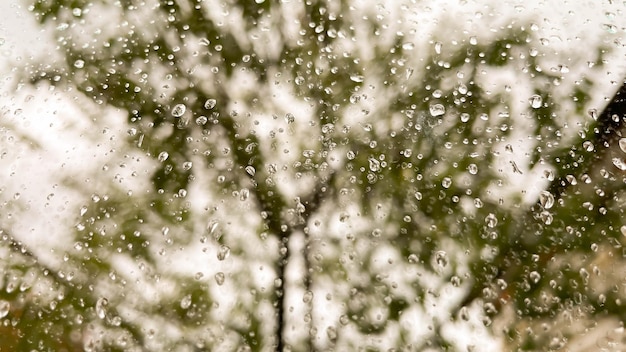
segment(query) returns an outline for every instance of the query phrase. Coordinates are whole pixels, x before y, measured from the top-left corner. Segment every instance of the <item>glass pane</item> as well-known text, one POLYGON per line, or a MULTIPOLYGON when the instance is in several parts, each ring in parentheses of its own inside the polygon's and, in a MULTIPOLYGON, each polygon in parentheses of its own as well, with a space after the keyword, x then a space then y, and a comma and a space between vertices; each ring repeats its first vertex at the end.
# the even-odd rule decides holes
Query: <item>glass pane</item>
POLYGON ((13 0, 1 3, 0 47, 3 74, 0 137, 0 351, 39 351, 323 351, 615 350, 623 347, 625 235, 626 107, 624 3, 566 4, 559 2, 472 2, 319 0, 145 0, 141 1, 13 0))

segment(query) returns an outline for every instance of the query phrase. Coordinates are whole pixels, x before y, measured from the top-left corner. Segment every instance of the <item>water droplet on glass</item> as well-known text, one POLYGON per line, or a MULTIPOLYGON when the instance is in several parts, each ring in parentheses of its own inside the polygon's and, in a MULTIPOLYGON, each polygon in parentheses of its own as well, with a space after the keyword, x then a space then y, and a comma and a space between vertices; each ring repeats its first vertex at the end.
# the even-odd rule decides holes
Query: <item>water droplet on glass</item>
POLYGON ((589 115, 592 119, 597 121, 598 117, 597 109, 589 109, 588 112, 589 115))
POLYGON ((626 163, 620 158, 613 158, 612 161, 613 165, 622 171, 626 171, 626 163))
POLYGON ((626 153, 626 138, 620 138, 619 142, 619 146, 622 152, 626 153))
POLYGON ((191 169, 193 165, 194 164, 190 161, 188 161, 183 163, 183 170, 187 171, 191 169))
POLYGON ((452 185, 452 179, 449 177, 444 177, 441 184, 443 185, 441 186, 447 189, 452 185))
POLYGON ((460 116, 460 121, 464 123, 468 122, 470 119, 470 115, 467 113, 461 113, 460 116))
POLYGON ((376 172, 380 171, 381 165, 380 166, 380 161, 374 158, 369 158, 369 168, 372 172, 376 172))
POLYGON ((408 257, 408 262, 411 264, 417 264, 419 261, 419 257, 415 254, 410 254, 408 257))
POLYGON ((313 297, 314 296, 312 291, 306 291, 303 296, 302 302, 303 301, 305 303, 310 303, 312 301, 313 297))
POLYGON ((492 228, 496 227, 498 220, 494 213, 490 213, 486 216, 485 221, 487 227, 492 228))
POLYGON ((444 105, 440 104, 433 104, 429 106, 429 111, 431 115, 431 116, 436 117, 445 114, 445 109, 444 105))
POLYGON ((295 122, 295 116, 291 113, 287 113, 285 116, 285 120, 288 124, 292 124, 291 123, 295 122))
POLYGON ((372 232, 372 236, 377 238, 381 236, 382 232, 382 230, 378 228, 375 228, 372 232))
POLYGON ((441 267, 446 267, 448 263, 448 259, 447 254, 445 251, 437 251, 435 254, 435 262, 441 267))
POLYGON ((555 201, 554 197, 550 192, 546 191, 542 191, 539 196, 539 200, 541 205, 544 209, 550 209, 554 205, 555 201))
POLYGON ((411 42, 407 42, 402 45, 402 49, 408 51, 409 51, 413 50, 415 46, 414 43, 411 42))
POLYGON ((364 81, 364 76, 362 75, 354 74, 350 76, 350 79, 355 82, 359 83, 364 81))
POLYGON ((84 61, 79 59, 74 62, 74 67, 80 69, 82 69, 83 68, 85 63, 84 61))
POLYGON ((218 251, 217 255, 217 259, 221 261, 225 260, 230 254, 230 249, 228 246, 222 245, 221 245, 218 251))
POLYGON ((225 281, 225 274, 223 272, 219 272, 215 274, 215 280, 217 284, 221 286, 225 281))
POLYGON ((529 103, 532 108, 537 109, 541 107, 543 102, 542 103, 542 98, 540 95, 534 94, 536 95, 532 95, 529 99, 529 103))
POLYGON ((469 164, 467 170, 468 168, 468 172, 473 175, 476 175, 478 171, 478 168, 476 164, 472 163, 473 164, 469 164))
POLYGON ((337 338, 338 337, 337 332, 335 328, 331 326, 329 326, 326 331, 328 337, 330 341, 335 341, 337 338))
POLYGON ((538 283, 540 281, 541 277, 541 275, 536 271, 532 271, 531 273, 530 271, 529 277, 534 284, 538 283))
POLYGON ((216 99, 207 99, 205 103, 204 104, 204 108, 208 110, 214 109, 217 103, 216 99))
POLYGON ((553 216, 547 211, 542 211, 540 214, 540 219, 545 223, 543 224, 548 225, 552 224, 553 220, 553 216))
POLYGON ((442 47, 442 43, 440 42, 436 42, 434 46, 436 54, 441 54, 442 47))
POLYGON ((191 306, 192 300, 191 294, 188 294, 183 297, 180 302, 180 307, 183 309, 187 309, 191 306))
POLYGON ((97 300, 95 308, 97 316, 101 319, 105 319, 107 312, 106 310, 108 305, 108 299, 103 297, 102 297, 97 300))
POLYGON ((177 118, 182 117, 186 110, 186 106, 183 104, 176 104, 173 108, 171 112, 172 116, 176 117, 177 118))
POLYGON ((0 300, 0 319, 1 319, 5 317, 9 314, 10 308, 10 302, 9 302, 5 300, 0 300))
POLYGON ((254 167, 249 165, 248 167, 247 165, 245 169, 247 173, 251 176, 255 176, 256 171, 254 167))
POLYGON ((163 162, 167 160, 169 156, 169 154, 167 152, 163 151, 158 156, 158 161, 163 162))

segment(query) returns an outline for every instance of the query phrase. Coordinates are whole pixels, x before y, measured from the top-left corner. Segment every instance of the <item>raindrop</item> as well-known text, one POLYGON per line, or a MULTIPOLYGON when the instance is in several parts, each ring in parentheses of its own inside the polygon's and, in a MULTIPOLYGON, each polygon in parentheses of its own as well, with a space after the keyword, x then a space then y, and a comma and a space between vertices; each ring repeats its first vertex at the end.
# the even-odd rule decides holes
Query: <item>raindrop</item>
POLYGON ((194 164, 190 161, 188 161, 183 163, 183 170, 187 171, 191 169, 193 165, 194 164))
POLYGON ((337 338, 338 337, 337 332, 335 328, 331 326, 329 326, 326 331, 328 337, 330 341, 335 341, 337 338))
POLYGON ((221 286, 224 283, 225 279, 225 274, 223 272, 219 272, 215 274, 215 279, 217 284, 221 286))
POLYGON ((546 191, 542 191, 539 196, 539 200, 541 205, 544 209, 550 209, 554 205, 555 201, 554 197, 550 192, 546 191))
POLYGON ((350 76, 350 79, 355 82, 359 83, 364 81, 364 76, 356 74, 354 74, 350 76))
POLYGON ((84 61, 79 59, 74 62, 74 67, 80 69, 82 69, 83 68, 85 63, 84 61))
POLYGON ((529 99, 529 103, 532 108, 537 109, 541 107, 543 102, 542 103, 542 98, 540 95, 534 94, 536 95, 532 95, 529 99))
POLYGON ((10 304, 8 301, 4 300, 0 300, 0 319, 1 319, 5 317, 9 314, 10 308, 10 304))
POLYGON ((464 123, 468 122, 470 119, 470 115, 467 113, 461 113, 460 116, 460 121, 464 123))
POLYGON ((158 161, 163 162, 167 160, 169 156, 169 154, 167 152, 163 151, 158 156, 158 161))
POLYGON ((442 187, 446 188, 446 189, 450 187, 452 184, 452 179, 449 177, 444 177, 442 181, 442 187))
POLYGON ((106 309, 108 305, 108 299, 102 297, 97 300, 95 308, 97 316, 101 319, 105 318, 107 313, 106 309))
POLYGON ((183 297, 180 302, 180 307, 183 309, 187 309, 191 306, 192 300, 191 294, 188 294, 183 297))
POLYGON ((490 213, 486 216, 485 221, 485 222, 489 228, 495 228, 498 222, 497 218, 494 213, 490 213))
POLYGON ((531 272, 530 272, 529 276, 532 282, 535 284, 539 282, 541 278, 541 276, 537 271, 533 271, 531 272))
POLYGON ((434 117, 440 116, 444 114, 445 114, 445 109, 444 105, 440 104, 432 104, 431 106, 430 104, 429 110, 430 114, 434 117))
POLYGON ((445 251, 437 251, 435 254, 435 261, 441 268, 446 267, 448 263, 448 259, 447 254, 445 251))
POLYGON ((618 158, 613 158, 612 161, 613 165, 617 167, 618 169, 622 171, 626 171, 626 164, 622 159, 618 158))
POLYGON ((254 167, 249 165, 248 167, 247 165, 245 169, 247 173, 251 176, 255 176, 256 171, 254 167))
POLYGON ((201 126, 205 125, 208 121, 208 118, 205 116, 199 116, 196 120, 196 124, 200 126, 201 126))
POLYGON ((543 221, 545 225, 548 225, 552 224, 553 220, 553 216, 548 211, 544 211, 540 213, 540 217, 542 221, 543 221))
POLYGON ((230 254, 230 249, 228 246, 224 245, 221 245, 219 249, 217 255, 217 259, 221 261, 225 260, 230 254))
POLYGON ((376 237, 380 237, 382 233, 382 230, 378 228, 375 228, 372 232, 372 236, 378 238, 376 237))
POLYGON ((622 152, 626 153, 626 138, 620 138, 619 142, 619 146, 622 152))
POLYGON ((410 254, 408 257, 408 262, 411 264, 417 264, 419 261, 419 257, 415 254, 410 254))
POLYGON ((305 303, 310 303, 312 301, 313 297, 314 296, 312 291, 306 291, 303 296, 302 302, 303 301, 305 303))
POLYGON ((369 168, 372 172, 376 172, 380 171, 381 167, 380 163, 377 159, 373 158, 369 158, 369 168))
POLYGON ((216 99, 207 99, 205 103, 204 104, 204 108, 208 110, 214 109, 217 103, 216 99))
POLYGON ((285 121, 289 124, 293 123, 295 120, 295 116, 291 113, 287 113, 285 116, 285 121))
POLYGON ((468 172, 473 175, 476 175, 478 171, 478 168, 476 164, 472 163, 473 164, 468 165, 468 172))
POLYGON ((436 54, 441 54, 442 47, 442 43, 440 42, 436 42, 434 48, 435 46, 435 50, 436 54))
POLYGON ((183 104, 176 104, 173 108, 171 112, 172 116, 176 117, 177 118, 182 117, 186 110, 186 106, 183 104))
POLYGON ((589 109, 588 112, 589 116, 594 120, 597 120, 598 118, 598 116, 597 109, 589 109))
POLYGON ((402 44, 402 49, 408 51, 409 51, 413 50, 415 46, 414 43, 410 42, 402 44))
POLYGON ((467 308, 468 307, 462 307, 460 310, 460 318, 465 321, 469 321, 469 312, 467 308))

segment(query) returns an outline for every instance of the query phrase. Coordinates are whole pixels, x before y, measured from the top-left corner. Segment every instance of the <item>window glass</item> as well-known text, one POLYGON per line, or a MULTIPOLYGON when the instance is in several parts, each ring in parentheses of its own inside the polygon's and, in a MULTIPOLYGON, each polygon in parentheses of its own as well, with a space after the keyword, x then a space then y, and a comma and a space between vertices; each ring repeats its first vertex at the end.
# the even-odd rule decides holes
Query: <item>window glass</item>
POLYGON ((0 351, 347 351, 618 350, 624 347, 625 251, 626 107, 624 2, 564 3, 557 1, 468 1, 222 0, 13 0, 0 3, 1 104, 0 144, 0 351))

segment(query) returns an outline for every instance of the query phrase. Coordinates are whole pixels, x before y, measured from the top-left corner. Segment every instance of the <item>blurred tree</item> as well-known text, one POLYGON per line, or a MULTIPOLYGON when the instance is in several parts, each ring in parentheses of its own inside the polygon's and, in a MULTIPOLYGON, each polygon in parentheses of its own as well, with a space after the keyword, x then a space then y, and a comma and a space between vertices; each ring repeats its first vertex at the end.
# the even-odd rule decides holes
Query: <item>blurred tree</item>
POLYGON ((128 117, 128 149, 119 167, 131 167, 130 181, 117 176, 107 165, 91 190, 71 179, 86 195, 72 242, 60 261, 49 265, 8 230, 2 231, 7 250, 0 299, 4 350, 290 350, 467 349, 457 332, 460 327, 469 335, 483 332, 476 321, 517 349, 557 349, 578 331, 559 324, 559 319, 587 322, 601 316, 623 318, 624 279, 611 269, 623 264, 622 245, 626 228, 622 223, 624 157, 619 152, 624 101, 615 101, 605 113, 588 112, 593 84, 588 66, 601 66, 606 48, 599 45, 568 65, 553 63, 558 51, 541 50, 530 18, 525 22, 474 24, 471 31, 444 29, 455 17, 431 21, 417 15, 429 7, 404 2, 386 6, 347 1, 238 1, 222 2, 176 0, 118 1, 37 0, 29 9, 55 35, 64 63, 34 66, 30 79, 82 94, 99 105, 116 107, 128 117), (421 25, 427 23, 437 28, 419 43, 421 25))

